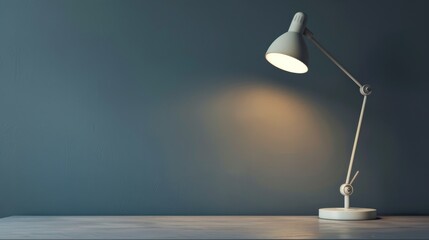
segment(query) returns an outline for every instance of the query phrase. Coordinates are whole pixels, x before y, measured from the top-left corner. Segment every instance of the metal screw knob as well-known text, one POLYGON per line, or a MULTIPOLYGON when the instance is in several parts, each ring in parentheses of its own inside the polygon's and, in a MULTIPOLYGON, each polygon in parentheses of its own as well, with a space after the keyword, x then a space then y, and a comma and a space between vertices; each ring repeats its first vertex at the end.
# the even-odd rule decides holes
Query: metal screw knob
POLYGON ((347 196, 352 195, 353 191, 353 189, 352 185, 348 184, 342 184, 340 187, 340 193, 345 196, 347 196))
POLYGON ((360 93, 365 96, 370 95, 372 91, 372 89, 370 85, 367 84, 363 85, 360 89, 360 93))

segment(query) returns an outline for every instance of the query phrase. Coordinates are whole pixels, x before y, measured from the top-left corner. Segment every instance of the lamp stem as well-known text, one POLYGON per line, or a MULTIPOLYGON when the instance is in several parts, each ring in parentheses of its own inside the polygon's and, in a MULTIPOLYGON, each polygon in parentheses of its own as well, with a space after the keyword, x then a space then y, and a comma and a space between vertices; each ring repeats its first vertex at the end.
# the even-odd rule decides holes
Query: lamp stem
POLYGON ((350 207, 350 196, 349 195, 345 195, 344 198, 344 207, 345 209, 349 209, 350 207))
POLYGON ((352 167, 354 160, 355 153, 359 137, 359 135, 363 118, 365 108, 367 97, 365 94, 364 96, 362 105, 359 119, 358 123, 355 137, 351 155, 350 161, 347 174, 346 182, 344 183, 349 184, 350 184, 350 179, 352 167))
POLYGON ((307 28, 304 31, 303 35, 307 37, 310 41, 324 53, 335 65, 339 68, 352 80, 353 80, 356 85, 360 88, 363 86, 358 80, 351 75, 351 73, 346 70, 330 53, 315 39, 312 32, 307 28))

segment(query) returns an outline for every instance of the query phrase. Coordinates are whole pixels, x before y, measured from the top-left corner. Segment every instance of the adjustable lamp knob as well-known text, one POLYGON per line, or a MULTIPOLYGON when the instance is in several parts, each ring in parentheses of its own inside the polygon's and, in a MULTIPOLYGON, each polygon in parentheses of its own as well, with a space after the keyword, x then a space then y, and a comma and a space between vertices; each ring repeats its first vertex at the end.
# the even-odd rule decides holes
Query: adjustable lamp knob
POLYGON ((371 94, 372 90, 371 86, 367 84, 363 85, 360 89, 360 93, 365 96, 367 96, 371 94))
POLYGON ((348 184, 342 184, 340 187, 340 193, 345 196, 347 196, 352 195, 353 191, 353 189, 352 185, 348 184))

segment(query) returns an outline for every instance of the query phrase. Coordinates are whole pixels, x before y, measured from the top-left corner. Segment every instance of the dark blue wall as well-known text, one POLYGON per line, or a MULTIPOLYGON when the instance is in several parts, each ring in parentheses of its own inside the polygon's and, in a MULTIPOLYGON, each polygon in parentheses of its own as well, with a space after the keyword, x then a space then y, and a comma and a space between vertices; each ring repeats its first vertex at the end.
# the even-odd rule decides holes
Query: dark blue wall
POLYGON ((11 1, 0 1, 0 215, 44 214, 316 214, 319 207, 341 206, 342 200, 337 188, 344 181, 362 97, 353 82, 348 79, 313 46, 309 45, 311 55, 310 72, 303 75, 288 74, 273 67, 264 60, 265 50, 276 37, 286 31, 294 12, 303 11, 309 15, 308 26, 320 41, 363 82, 373 85, 374 93, 369 98, 354 170, 360 170, 351 204, 355 206, 378 208, 380 214, 429 214, 427 138, 429 134, 428 54, 429 33, 427 29, 429 1, 342 1, 264 1, 56 1, 11 1))

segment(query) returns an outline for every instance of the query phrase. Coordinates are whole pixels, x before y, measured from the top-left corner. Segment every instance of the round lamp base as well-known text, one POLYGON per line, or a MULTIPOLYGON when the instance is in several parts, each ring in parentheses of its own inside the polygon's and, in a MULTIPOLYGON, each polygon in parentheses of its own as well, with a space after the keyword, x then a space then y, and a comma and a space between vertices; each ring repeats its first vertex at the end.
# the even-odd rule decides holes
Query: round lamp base
POLYGON ((376 209, 366 208, 323 208, 319 209, 319 218, 323 219, 336 220, 365 220, 376 219, 377 215, 376 209))

